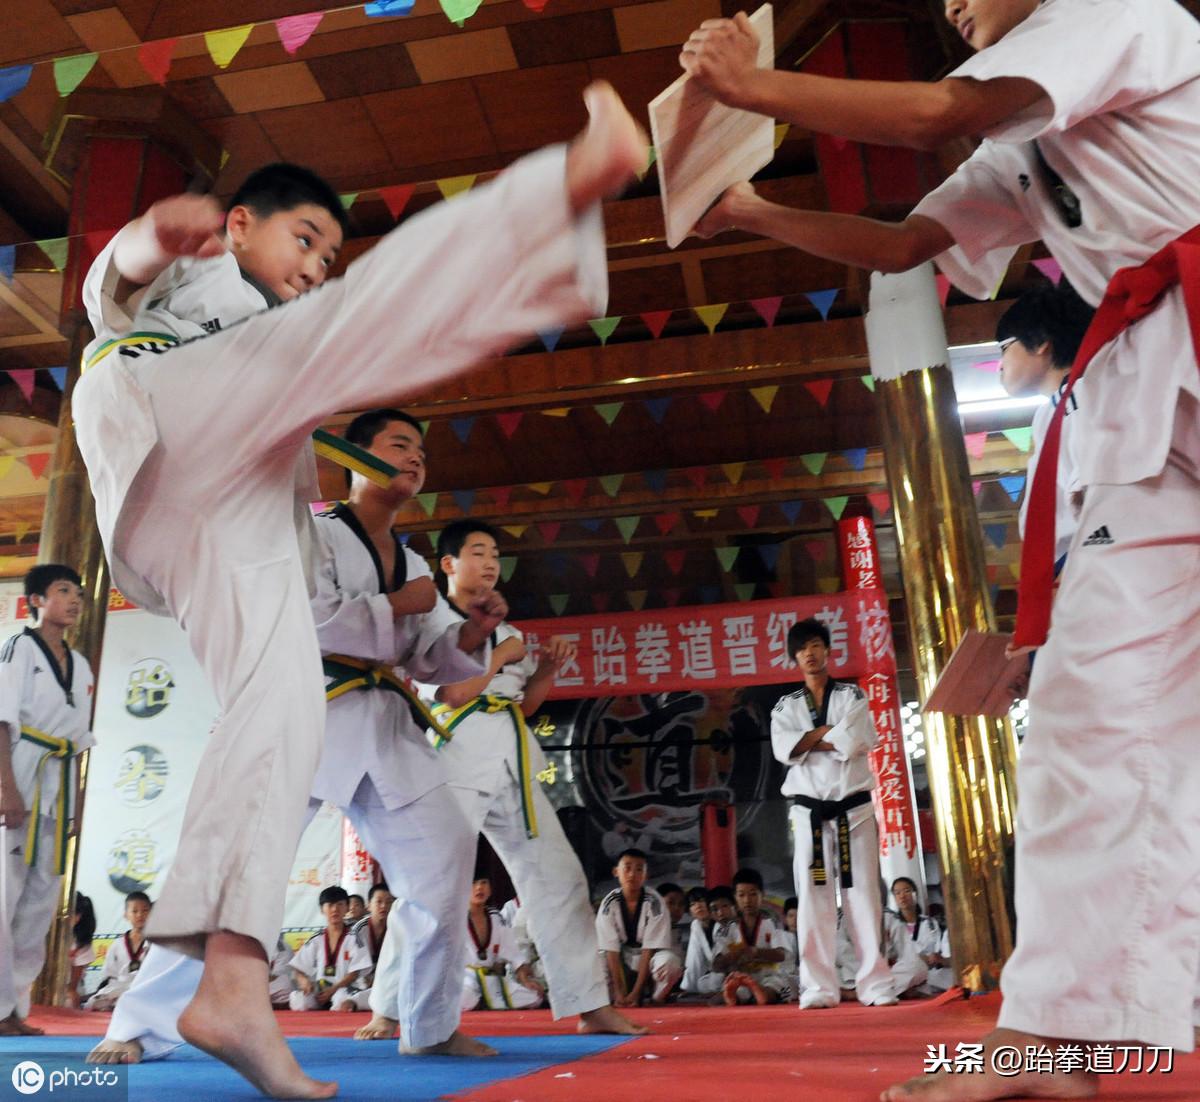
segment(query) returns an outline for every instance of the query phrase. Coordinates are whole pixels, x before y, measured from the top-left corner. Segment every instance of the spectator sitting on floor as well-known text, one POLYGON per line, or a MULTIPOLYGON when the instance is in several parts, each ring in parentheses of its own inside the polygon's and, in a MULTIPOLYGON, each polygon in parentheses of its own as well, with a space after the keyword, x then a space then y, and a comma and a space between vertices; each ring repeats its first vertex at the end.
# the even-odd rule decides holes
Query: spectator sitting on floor
POLYGON ((514 930, 503 923, 499 911, 489 906, 491 883, 487 877, 477 877, 473 883, 469 903, 467 925, 468 956, 461 1000, 461 1010, 488 1009, 497 1010, 538 1008, 545 1000, 545 988, 535 977, 528 961, 521 956, 514 930))
POLYGON ((694 916, 688 947, 682 990, 689 995, 716 996, 719 1000, 726 973, 715 971, 713 966, 714 948, 718 940, 727 940, 730 927, 735 923, 736 915, 732 889, 726 886, 718 886, 706 891, 702 909, 697 903, 691 904, 694 916))
POLYGON ((358 894, 349 894, 348 899, 348 908, 346 918, 347 925, 352 928, 367 916, 367 904, 362 895, 358 894))
POLYGON ((133 891, 126 896, 124 916, 130 927, 129 931, 111 943, 106 953, 99 987, 85 1005, 88 1010, 110 1011, 131 984, 151 949, 142 932, 151 914, 152 904, 145 892, 133 891))
POLYGON ((690 931, 690 920, 687 916, 685 893, 680 886, 672 882, 662 882, 657 889, 667 908, 671 923, 674 951, 679 955, 681 960, 685 959, 687 942, 690 931))
MULTIPOLYGON (((909 999, 926 997, 927 993, 923 988, 928 976, 928 968, 920 956, 903 922, 894 912, 884 909, 881 954, 888 964, 898 998, 909 999)), ((844 1000, 854 999, 856 995, 856 977, 859 967, 859 960, 844 917, 839 913, 837 932, 837 967, 844 1000)))
POLYGON ((734 876, 734 900, 738 910, 738 919, 714 946, 713 969, 727 973, 722 992, 725 1003, 729 1005, 752 1001, 761 1005, 784 1001, 791 995, 790 975, 784 970, 788 955, 778 925, 762 910, 763 884, 761 874, 752 869, 741 869, 734 876))
POLYGON ((93 940, 96 928, 96 919, 93 905, 90 898, 79 892, 75 892, 74 920, 70 958, 71 970, 67 995, 68 1003, 71 1007, 78 1009, 80 1004, 80 987, 84 971, 95 961, 96 955, 93 940))
POLYGON ((918 955, 925 964, 929 972, 925 987, 928 994, 938 993, 953 985, 954 979, 952 971, 948 968, 949 958, 942 956, 940 950, 943 934, 941 927, 933 918, 923 915, 918 897, 916 883, 909 878, 901 876, 893 881, 891 889, 897 912, 918 955))
POLYGON ((315 935, 298 950, 290 965, 298 988, 291 993, 289 1004, 293 1011, 325 1010, 329 1009, 351 1011, 355 1009, 350 990, 359 974, 370 967, 370 958, 359 946, 346 924, 349 901, 348 894, 341 887, 331 886, 320 892, 319 903, 327 924, 325 930, 315 935))

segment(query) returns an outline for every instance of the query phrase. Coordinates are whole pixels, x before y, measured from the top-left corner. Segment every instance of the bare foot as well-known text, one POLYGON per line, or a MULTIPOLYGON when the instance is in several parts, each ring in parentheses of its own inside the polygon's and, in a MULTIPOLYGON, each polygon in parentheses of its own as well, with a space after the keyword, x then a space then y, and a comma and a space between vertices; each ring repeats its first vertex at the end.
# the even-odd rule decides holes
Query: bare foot
POLYGON ((318 1099, 332 1097, 337 1091, 337 1083, 313 1080, 302 1071, 281 1033, 269 1002, 267 961, 259 943, 251 937, 224 931, 208 935, 206 941, 205 966, 197 992, 178 1020, 178 1030, 185 1041, 231 1066, 266 1096, 285 1099, 318 1099))
POLYGON ((722 995, 725 1005, 732 1006, 738 1005, 738 991, 746 979, 742 973, 730 973, 723 984, 722 995))
POLYGON ((1014 1097, 1026 1098, 1079 1099, 1094 1097, 1098 1093, 1099 1078, 1095 1073, 1084 1071, 1039 1073, 1022 1071, 1013 1075, 1001 1075, 992 1067, 992 1054, 998 1049, 1013 1049, 1023 1058, 1027 1046, 1055 1048, 1059 1041, 1006 1029, 996 1029, 984 1039, 985 1067, 983 1072, 939 1073, 917 1077, 887 1089, 880 1096, 882 1102, 984 1102, 991 1100, 1014 1097))
POLYGON ((582 1034, 599 1034, 642 1035, 649 1032, 646 1027, 636 1025, 610 1004, 580 1015, 577 1031, 582 1034))
POLYGON ((399 1024, 397 1020, 378 1015, 374 1015, 367 1024, 356 1031, 353 1039, 360 1040, 391 1040, 396 1037, 399 1024))
POLYGON ((7 1017, 0 1021, 0 1036, 39 1036, 44 1035, 44 1030, 30 1025, 14 1011, 7 1017))
POLYGON ((425 1047, 409 1047, 402 1043, 399 1048, 401 1055, 443 1055, 473 1057, 488 1057, 498 1055, 497 1050, 456 1030, 447 1040, 439 1044, 425 1047))
POLYGON ((120 1041, 105 1039, 91 1050, 85 1061, 94 1064, 136 1064, 142 1062, 143 1048, 138 1040, 120 1041))
POLYGON ((759 1005, 767 1005, 770 999, 765 989, 756 981, 752 978, 748 977, 743 985, 751 992, 755 1002, 759 1005))
POLYGON ((595 81, 584 90, 584 99, 589 115, 589 123, 571 144, 567 154, 566 177, 569 204, 573 212, 580 212, 602 199, 620 193, 645 165, 648 140, 645 132, 628 111, 611 85, 603 81, 595 81))

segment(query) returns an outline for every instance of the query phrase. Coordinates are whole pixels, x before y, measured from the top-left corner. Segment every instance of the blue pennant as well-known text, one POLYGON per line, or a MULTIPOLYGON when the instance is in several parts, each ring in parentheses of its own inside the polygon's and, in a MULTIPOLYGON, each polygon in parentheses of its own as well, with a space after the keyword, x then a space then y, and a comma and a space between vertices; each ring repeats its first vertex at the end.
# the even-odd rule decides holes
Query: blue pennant
POLYGON ((3 277, 6 281, 11 282, 14 274, 15 266, 15 259, 16 247, 13 245, 4 245, 0 247, 0 277, 3 277))
POLYGON ((465 514, 469 514, 476 496, 476 491, 472 489, 465 489, 452 491, 451 495, 459 509, 465 514))
POLYGON ((806 297, 819 312, 823 320, 827 320, 831 308, 840 290, 836 289, 831 289, 804 293, 806 297))
POLYGON ((791 501, 778 503, 781 510, 790 525, 794 525, 804 505, 804 501, 791 501))
POLYGON ((557 576, 563 575, 566 571, 568 564, 567 556, 560 552, 553 552, 545 556, 545 561, 552 573, 557 576))
POLYGON ((1014 502, 1018 501, 1025 486, 1026 479, 1024 475, 1017 475, 999 478, 999 482, 1010 498, 1014 502))
POLYGON ((779 544, 764 544, 758 546, 758 552, 764 564, 768 570, 774 571, 779 558, 781 547, 779 544))
POLYGON ((0 69, 0 103, 5 102, 24 89, 30 78, 32 71, 32 65, 21 65, 0 69))
POLYGON ((597 532, 603 523, 603 519, 599 518, 586 518, 588 519, 579 518, 578 523, 590 532, 597 532))
POLYGON ((469 437, 476 419, 473 415, 468 417, 455 418, 451 419, 451 426, 461 443, 465 444, 469 437))
POLYGON ((566 329, 562 327, 548 329, 543 331, 538 331, 537 335, 548 352, 554 352, 559 341, 566 329))
POLYGON ((364 6, 364 12, 368 17, 399 16, 407 15, 414 6, 416 0, 374 0, 364 6))
POLYGON ((721 595, 720 587, 716 586, 704 586, 700 588, 701 602, 705 604, 717 603, 720 599, 721 595))
POLYGON ((53 367, 48 369, 52 379, 60 391, 64 391, 68 368, 65 366, 53 367))
POLYGON ((983 525, 983 529, 990 542, 998 549, 1002 549, 1005 545, 1006 541, 1008 525, 1005 523, 983 525))
POLYGON ((854 470, 858 471, 862 471, 865 466, 867 452, 867 448, 852 448, 842 452, 843 456, 849 461, 854 470))
POLYGON ((648 411, 657 424, 661 424, 666 412, 672 401, 671 397, 662 397, 660 398, 647 399, 644 403, 648 411))
POLYGON ((665 488, 667 480, 667 471, 662 469, 643 472, 643 477, 648 487, 657 493, 661 493, 665 488))

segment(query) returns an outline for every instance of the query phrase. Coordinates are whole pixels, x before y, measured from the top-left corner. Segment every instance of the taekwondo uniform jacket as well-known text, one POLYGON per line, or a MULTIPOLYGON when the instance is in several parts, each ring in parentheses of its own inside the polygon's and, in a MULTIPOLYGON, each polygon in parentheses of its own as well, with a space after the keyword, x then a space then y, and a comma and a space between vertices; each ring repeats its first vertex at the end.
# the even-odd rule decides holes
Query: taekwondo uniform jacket
POLYGON ((371 968, 372 964, 369 954, 360 945, 351 928, 345 926, 341 940, 334 947, 329 944, 326 930, 316 934, 297 950, 291 961, 291 967, 309 977, 318 989, 324 989, 340 981, 352 972, 363 972, 371 968))
POLYGON ((620 952, 627 967, 637 969, 642 949, 673 952, 670 915, 660 895, 652 888, 644 887, 635 916, 629 922, 620 888, 610 891, 601 903, 596 919, 596 928, 598 947, 601 953, 612 951, 620 952))

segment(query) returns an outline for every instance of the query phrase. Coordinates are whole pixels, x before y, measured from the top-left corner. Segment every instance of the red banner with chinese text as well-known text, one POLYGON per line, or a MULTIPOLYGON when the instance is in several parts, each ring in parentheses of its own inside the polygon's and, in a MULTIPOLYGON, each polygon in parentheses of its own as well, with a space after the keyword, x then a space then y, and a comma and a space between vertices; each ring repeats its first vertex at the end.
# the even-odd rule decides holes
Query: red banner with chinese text
POLYGON ((795 622, 814 616, 824 623, 831 634, 830 674, 835 677, 860 680, 889 660, 894 670, 894 654, 885 594, 881 590, 612 614, 523 621, 515 624, 525 635, 531 649, 552 635, 565 636, 578 643, 578 659, 559 670, 550 698, 592 697, 795 682, 801 678, 786 654, 786 633, 795 622))

